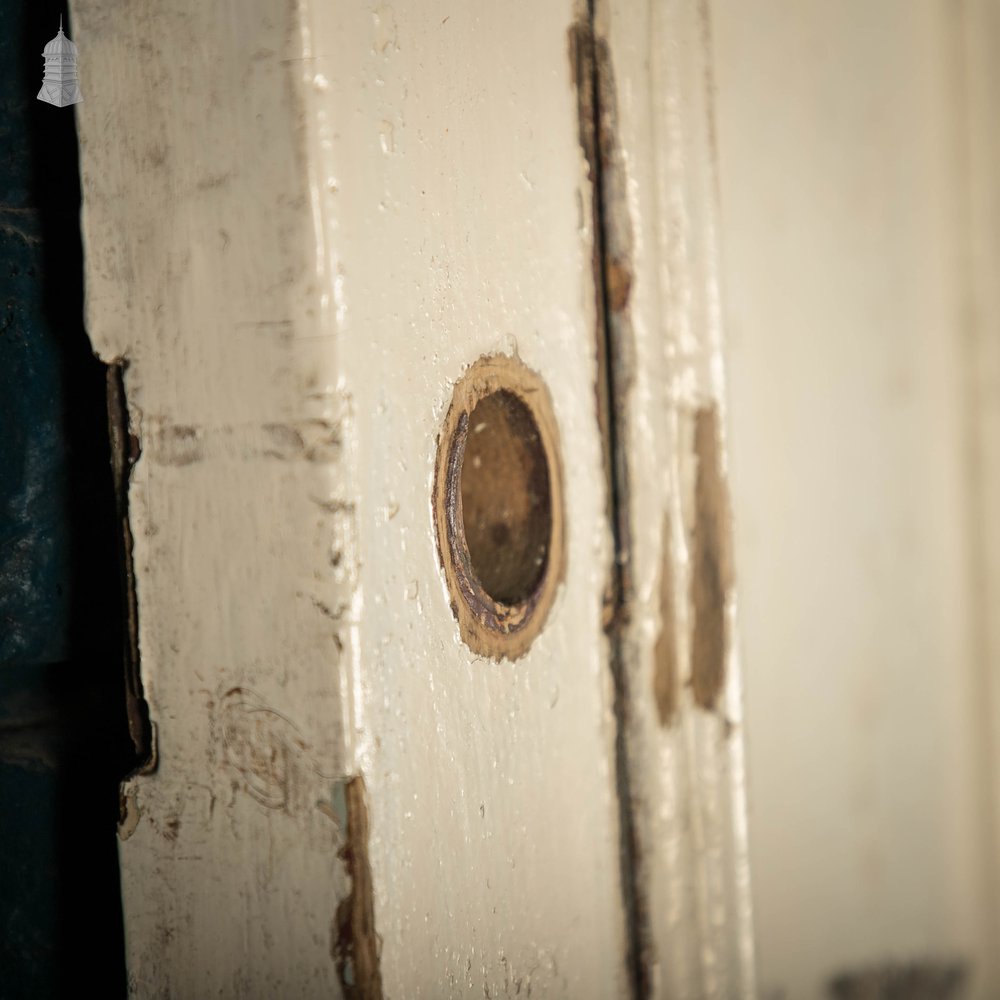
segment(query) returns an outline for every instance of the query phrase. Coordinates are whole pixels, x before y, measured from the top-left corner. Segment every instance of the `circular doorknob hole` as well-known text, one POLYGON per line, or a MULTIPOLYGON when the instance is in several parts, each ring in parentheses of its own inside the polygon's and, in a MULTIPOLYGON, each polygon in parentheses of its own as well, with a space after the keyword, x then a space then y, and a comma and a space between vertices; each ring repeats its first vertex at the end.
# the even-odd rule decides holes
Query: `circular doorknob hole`
POLYGON ((555 421, 547 388, 537 374, 512 357, 492 356, 476 362, 457 384, 439 441, 434 500, 439 553, 463 640, 476 652, 496 658, 515 658, 525 652, 542 627, 562 575, 563 545, 561 482, 555 421))
POLYGON ((486 593, 496 601, 511 605, 527 600, 544 574, 552 528, 550 485, 547 460, 538 427, 527 405, 514 393, 503 388, 482 398, 471 411, 461 469, 461 491, 464 531, 472 569, 486 593))

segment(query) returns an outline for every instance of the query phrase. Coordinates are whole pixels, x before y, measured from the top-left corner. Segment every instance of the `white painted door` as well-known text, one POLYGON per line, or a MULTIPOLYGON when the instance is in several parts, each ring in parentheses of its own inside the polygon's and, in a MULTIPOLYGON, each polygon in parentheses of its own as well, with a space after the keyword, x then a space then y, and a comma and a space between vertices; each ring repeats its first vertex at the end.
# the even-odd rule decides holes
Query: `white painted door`
POLYGON ((926 971, 960 965, 975 997, 997 994, 997 634, 997 464, 995 11, 988 2, 785 3, 677 0, 527 3, 219 3, 76 0, 89 332, 125 401, 118 428, 131 543, 135 734, 150 763, 125 785, 120 835, 130 983, 134 996, 378 996, 749 997, 757 994, 755 924, 763 997, 826 997, 834 980, 902 962, 926 971))
POLYGON ((80 108, 89 330, 97 352, 119 372, 129 427, 122 426, 135 623, 137 740, 148 742, 149 766, 125 785, 120 835, 130 988, 135 996, 737 996, 754 992, 742 803, 742 735, 729 554, 704 15, 694 3, 609 4, 594 17, 571 2, 502 4, 140 3, 81 0, 73 9, 85 102, 80 108))

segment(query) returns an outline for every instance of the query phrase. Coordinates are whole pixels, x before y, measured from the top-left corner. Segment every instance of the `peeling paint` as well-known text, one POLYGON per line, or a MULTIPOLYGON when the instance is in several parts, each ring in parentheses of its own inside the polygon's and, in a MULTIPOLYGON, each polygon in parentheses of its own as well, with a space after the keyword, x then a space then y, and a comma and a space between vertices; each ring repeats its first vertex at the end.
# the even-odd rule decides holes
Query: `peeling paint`
POLYGON ((714 709, 725 680, 725 665, 728 641, 726 613, 726 604, 732 583, 731 556, 731 522, 727 487, 722 469, 717 406, 701 407, 695 414, 694 451, 697 462, 695 489, 695 520, 692 544, 692 565, 690 591, 693 619, 691 645, 691 684, 696 704, 707 710, 714 709))
POLYGON ((383 994, 380 964, 381 954, 381 939, 376 932, 374 917, 374 892, 368 853, 369 822, 364 779, 360 776, 355 776, 340 784, 334 795, 334 808, 337 815, 343 814, 346 820, 346 840, 338 855, 344 861, 351 884, 350 894, 339 904, 333 927, 332 950, 345 1000, 380 1000, 383 994))
POLYGON ((632 272, 628 261, 610 257, 605 268, 606 293, 609 310, 613 313, 621 313, 626 309, 630 297, 632 282, 632 272))
POLYGON ((119 840, 126 841, 133 835, 139 824, 142 814, 138 802, 138 794, 135 785, 131 785, 121 792, 120 809, 120 818, 118 828, 119 840))
POLYGON ((396 43, 370 53, 370 12, 314 3, 251 6, 233 33, 229 8, 184 2, 181 17, 155 14, 124 25, 103 0, 79 9, 97 93, 84 109, 89 328, 104 356, 129 353, 129 408, 143 410, 142 457, 131 484, 144 680, 162 735, 161 769, 139 786, 144 818, 121 852, 128 960, 137 995, 435 996, 488 991, 580 998, 627 995, 611 700, 599 603, 611 551, 591 390, 595 377, 589 234, 578 228, 574 195, 582 174, 569 81, 558 70, 570 7, 395 9, 396 43), (461 644, 435 557, 431 501, 435 442, 456 376, 476 359, 499 352, 517 356, 546 379, 564 438, 569 564, 544 631, 522 659, 494 668, 461 644), (160 429, 195 428, 202 459, 177 466, 160 463, 160 429), (356 827, 366 797, 372 811, 373 834, 349 835, 342 864, 333 833, 356 827), (139 78, 157 77, 171 101, 128 102, 139 78), (336 797, 300 744, 306 743, 328 774, 365 774, 336 797), (162 142, 162 170, 141 169, 143 150, 162 142), (193 195, 199 183, 238 165, 230 182, 193 195), (119 63, 152 31, 157 51, 119 63), (281 55, 245 74, 251 55, 263 47, 281 55), (380 152, 379 124, 392 123, 394 155, 380 152), (219 38, 211 60, 198 57, 198 38, 219 38), (489 88, 483 99, 454 80, 478 80, 489 88), (330 461, 308 461, 312 433, 330 461), (340 398, 355 399, 340 425, 340 398), (328 430, 304 419, 329 416, 328 430))
POLYGON ((138 613, 133 555, 133 539, 129 514, 128 490, 131 473, 141 454, 140 439, 133 429, 125 393, 126 361, 118 360, 108 366, 106 386, 110 446, 117 515, 120 526, 123 601, 125 605, 125 667, 126 707, 129 731, 139 763, 135 773, 151 773, 156 767, 155 728, 150 719, 148 706, 144 697, 140 660, 138 613))
POLYGON ((665 515, 661 538, 662 551, 659 590, 660 629, 654 648, 653 659, 653 692, 660 725, 669 725, 673 719, 677 708, 678 688, 678 652, 677 648, 673 558, 671 547, 670 522, 669 515, 665 515))

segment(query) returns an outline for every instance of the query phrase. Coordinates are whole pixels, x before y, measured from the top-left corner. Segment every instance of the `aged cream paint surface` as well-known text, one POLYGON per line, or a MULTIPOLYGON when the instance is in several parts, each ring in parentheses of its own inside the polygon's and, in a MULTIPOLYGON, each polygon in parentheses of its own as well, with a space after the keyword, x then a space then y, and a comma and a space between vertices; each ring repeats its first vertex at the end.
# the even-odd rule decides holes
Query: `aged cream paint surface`
POLYGON ((125 358, 130 418, 142 448, 130 491, 143 682, 157 737, 157 773, 131 781, 121 849, 129 982, 135 996, 321 995, 335 991, 330 936, 337 901, 348 889, 337 851, 341 835, 335 812, 336 780, 350 768, 344 750, 345 706, 339 683, 349 649, 356 546, 341 457, 349 406, 321 320, 301 130, 301 104, 287 59, 299 41, 293 9, 265 4, 242 6, 78 3, 73 22, 85 57, 88 100, 80 109, 88 331, 103 359, 125 358))
POLYGON ((566 51, 573 5, 392 5, 139 3, 81 0, 73 8, 87 103, 80 108, 89 332, 103 359, 125 358, 130 415, 143 447, 130 486, 143 680, 158 739, 158 770, 130 781, 121 849, 130 984, 135 996, 337 995, 330 925, 349 886, 340 860, 342 779, 362 772, 368 789, 371 863, 386 996, 620 996, 627 993, 610 673, 600 611, 610 546, 594 391, 596 372, 589 194, 566 51), (543 634, 517 663, 482 661, 462 646, 437 564, 430 503, 436 437, 455 379, 482 353, 514 353, 548 381, 563 442, 569 571, 543 634))
POLYGON ((352 464, 362 502, 357 519, 361 594, 359 683, 353 697, 355 765, 365 773, 373 805, 371 853, 387 995, 423 996, 534 993, 567 997, 620 995, 626 990, 609 672, 599 618, 608 540, 593 387, 596 377, 590 221, 579 209, 588 200, 565 47, 572 6, 422 4, 354 10, 316 3, 305 9, 305 55, 312 57, 308 116, 319 155, 313 180, 326 269, 334 294, 329 313, 354 405, 352 464), (496 664, 472 655, 461 642, 438 567, 430 505, 437 435, 457 377, 476 358, 494 352, 516 354, 548 382, 564 451, 567 579, 541 636, 523 659, 496 664))
MULTIPOLYGON (((729 343, 734 500, 747 690, 751 851, 762 992, 765 997, 820 998, 831 975, 875 963, 952 957, 972 963, 974 997, 996 996, 995 860, 1000 855, 987 827, 996 778, 989 779, 983 733, 984 679, 997 676, 996 645, 988 661, 977 646, 977 614, 989 609, 972 569, 983 543, 970 511, 967 357, 969 249, 963 200, 969 185, 967 143, 978 152, 973 220, 979 248, 978 291, 988 325, 978 327, 988 434, 996 451, 996 180, 995 12, 978 3, 978 20, 963 23, 963 5, 942 2, 742 3, 713 2, 723 255, 729 343), (970 66, 980 89, 967 105, 964 72, 970 66), (966 64, 966 42, 981 54, 966 64)), ((996 458, 986 461, 993 503, 982 512, 995 523, 996 458)), ((996 526, 991 534, 995 610, 996 526)))
MULTIPOLYGON (((724 680, 711 708, 695 704, 692 580, 706 568, 695 563, 697 533, 711 518, 711 511, 698 510, 696 426, 719 428, 720 488, 726 491, 725 393, 716 237, 715 156, 707 8, 694 0, 652 0, 643 4, 612 0, 598 6, 597 34, 607 40, 616 85, 617 141, 610 225, 631 230, 632 285, 628 305, 616 319, 628 384, 620 400, 630 511, 632 603, 624 636, 624 662, 628 685, 627 732, 639 893, 647 912, 645 951, 652 997, 748 997, 756 995, 745 814, 741 677, 736 636, 736 602, 732 586, 726 587, 722 612, 726 635, 724 680), (657 685, 672 683, 657 672, 672 645, 675 712, 664 721, 657 706, 657 685)), ((723 511, 720 541, 727 548, 728 517, 723 511)))
POLYGON ((965 6, 963 47, 964 85, 968 105, 964 123, 969 174, 965 212, 969 243, 967 280, 969 349, 965 355, 965 392, 969 446, 966 452, 970 472, 969 513, 977 619, 978 703, 981 750, 989 762, 986 772, 993 812, 989 834, 992 865, 983 873, 993 887, 994 900, 1000 900, 1000 616, 995 611, 1000 605, 1000 523, 995 512, 1000 510, 1000 278, 1000 131, 990 125, 996 120, 996 96, 1000 91, 1000 66, 995 55, 1000 43, 1000 8, 990 0, 970 0, 965 6))

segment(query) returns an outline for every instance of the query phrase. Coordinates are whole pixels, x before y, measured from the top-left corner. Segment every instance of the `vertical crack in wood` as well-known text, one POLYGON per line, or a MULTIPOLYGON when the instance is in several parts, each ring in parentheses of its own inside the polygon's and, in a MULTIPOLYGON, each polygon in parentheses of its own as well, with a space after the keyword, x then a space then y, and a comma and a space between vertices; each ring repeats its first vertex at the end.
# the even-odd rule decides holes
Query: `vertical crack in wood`
MULTIPOLYGON (((106 378, 106 392, 111 460, 119 534, 121 575, 125 625, 123 640, 127 722, 135 753, 136 764, 132 774, 150 773, 156 769, 155 735, 142 685, 138 631, 138 613, 133 556, 133 542, 129 514, 129 483, 132 469, 141 454, 139 439, 131 429, 124 384, 125 361, 116 361, 108 366, 106 378)), ((126 807, 123 794, 120 819, 124 822, 126 807)))
POLYGON ((351 881, 351 890, 338 906, 334 927, 332 949, 343 994, 345 1000, 381 1000, 383 995, 380 965, 381 941, 375 930, 374 909, 374 892, 368 851, 369 835, 369 820, 364 779, 360 775, 349 778, 343 786, 346 810, 346 840, 338 855, 344 862, 351 881))
POLYGON ((586 14, 569 27, 569 55, 578 104, 579 141, 588 165, 593 226, 592 266, 596 305, 597 372, 596 399, 608 496, 608 515, 613 537, 613 553, 604 600, 604 627, 609 640, 610 665, 614 686, 616 776, 619 806, 621 873, 628 934, 628 968, 632 998, 643 1000, 651 994, 652 951, 648 901, 643 885, 628 748, 630 691, 624 644, 632 597, 630 521, 627 503, 629 478, 624 442, 624 400, 631 384, 632 348, 629 304, 632 282, 632 232, 624 195, 625 180, 618 153, 615 84, 607 41, 595 35, 593 0, 589 1, 586 14))

